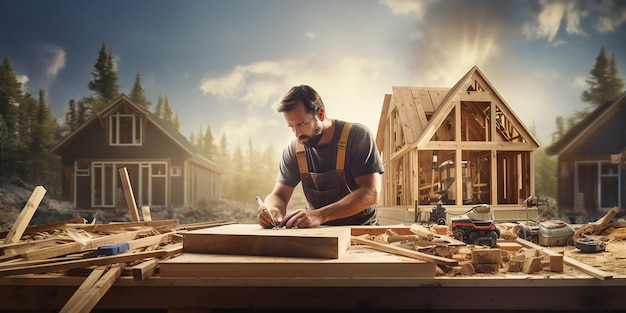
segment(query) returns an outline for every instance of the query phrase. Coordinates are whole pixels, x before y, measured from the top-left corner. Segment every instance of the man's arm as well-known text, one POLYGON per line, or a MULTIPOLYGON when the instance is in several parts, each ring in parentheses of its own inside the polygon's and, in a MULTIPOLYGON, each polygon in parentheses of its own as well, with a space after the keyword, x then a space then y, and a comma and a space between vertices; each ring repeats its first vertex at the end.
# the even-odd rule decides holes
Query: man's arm
MULTIPOLYGON (((274 219, 280 222, 286 213, 286 208, 294 189, 295 188, 280 183, 276 183, 274 188, 272 192, 265 198, 264 203, 265 206, 272 215, 274 219)), ((258 217, 259 223, 263 228, 268 228, 272 227, 270 217, 266 215, 265 211, 259 208, 259 213, 258 217)))
POLYGON ((315 210, 300 210, 294 213, 284 225, 288 228, 296 227, 300 228, 307 227, 315 227, 327 222, 334 220, 351 216, 377 203, 379 191, 381 186, 381 177, 380 173, 371 173, 354 178, 358 188, 338 201, 315 210))

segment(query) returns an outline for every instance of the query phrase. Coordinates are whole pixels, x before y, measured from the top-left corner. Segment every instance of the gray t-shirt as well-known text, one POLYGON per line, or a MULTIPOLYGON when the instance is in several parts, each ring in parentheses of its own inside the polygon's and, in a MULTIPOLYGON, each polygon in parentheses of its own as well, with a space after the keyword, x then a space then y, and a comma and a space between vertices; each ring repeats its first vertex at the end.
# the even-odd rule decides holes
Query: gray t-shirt
MULTIPOLYGON (((357 123, 353 123, 349 135, 347 143, 345 169, 346 180, 350 189, 354 191, 357 187, 354 178, 367 174, 378 172, 382 174, 384 172, 382 162, 373 137, 365 125, 357 123)), ((305 147, 308 166, 310 172, 320 173, 324 173, 335 169, 336 165, 337 144, 344 126, 346 122, 339 120, 335 120, 335 128, 332 141, 328 144, 320 148, 311 148, 305 147)), ((300 182, 300 176, 295 149, 296 143, 295 139, 288 146, 284 148, 279 167, 277 182, 286 185, 294 187, 300 182)))

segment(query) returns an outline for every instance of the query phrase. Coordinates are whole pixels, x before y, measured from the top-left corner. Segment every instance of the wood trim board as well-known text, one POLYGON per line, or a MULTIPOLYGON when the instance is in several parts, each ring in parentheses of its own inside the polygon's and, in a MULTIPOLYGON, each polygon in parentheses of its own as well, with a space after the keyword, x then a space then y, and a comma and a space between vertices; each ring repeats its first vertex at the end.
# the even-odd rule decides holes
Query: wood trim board
POLYGON ((183 252, 246 255, 295 257, 328 258, 336 259, 341 257, 350 245, 350 227, 337 226, 294 229, 263 229, 259 224, 233 224, 195 230, 183 233, 183 252))
POLYGON ((434 277, 436 273, 435 264, 375 250, 364 246, 351 246, 341 258, 335 259, 304 258, 261 256, 231 255, 188 253, 184 253, 176 257, 159 263, 159 276, 164 277, 297 277, 303 278, 338 277, 348 278, 373 277, 405 278, 410 277, 434 277))

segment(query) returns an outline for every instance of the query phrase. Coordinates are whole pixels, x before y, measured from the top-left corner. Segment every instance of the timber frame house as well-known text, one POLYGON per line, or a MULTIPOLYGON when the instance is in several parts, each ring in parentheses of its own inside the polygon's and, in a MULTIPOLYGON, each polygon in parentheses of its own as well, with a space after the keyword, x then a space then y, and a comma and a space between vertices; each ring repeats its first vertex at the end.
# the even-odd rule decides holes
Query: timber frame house
POLYGON ((376 138, 377 144, 382 156, 385 172, 379 206, 384 207, 421 207, 431 209, 435 203, 443 203, 448 210, 467 211, 473 204, 490 204, 498 216, 498 210, 511 206, 520 208, 524 200, 534 194, 535 187, 533 157, 532 153, 540 145, 481 71, 475 65, 451 88, 409 87, 392 86, 393 93, 385 95, 376 138))
POLYGON ((135 104, 123 93, 65 137, 52 149, 52 153, 60 156, 62 168, 62 200, 70 202, 79 210, 102 209, 125 209, 127 206, 122 184, 118 170, 123 167, 127 168, 137 206, 176 207, 200 207, 209 201, 221 198, 221 171, 215 163, 201 156, 186 138, 164 121, 146 109, 135 104))
POLYGON ((547 155, 557 155, 557 199, 559 211, 565 214, 570 214, 570 218, 580 216, 588 220, 594 220, 607 212, 613 207, 626 208, 626 91, 615 100, 604 103, 591 112, 582 120, 565 133, 562 137, 546 149, 547 155))

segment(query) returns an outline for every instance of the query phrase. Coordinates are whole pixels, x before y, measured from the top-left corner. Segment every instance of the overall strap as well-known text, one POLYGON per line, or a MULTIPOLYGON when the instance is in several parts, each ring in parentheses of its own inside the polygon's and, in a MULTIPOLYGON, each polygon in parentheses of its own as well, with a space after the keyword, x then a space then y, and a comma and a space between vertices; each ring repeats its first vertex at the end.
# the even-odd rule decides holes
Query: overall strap
POLYGON ((296 153, 299 170, 300 174, 307 174, 308 172, 308 166, 306 158, 306 152, 303 144, 296 140, 296 153))
POLYGON ((336 165, 336 170, 341 171, 344 169, 346 152, 348 137, 352 123, 350 122, 345 122, 340 138, 337 145, 338 147, 336 165))
MULTIPOLYGON (((336 169, 338 170, 342 170, 344 169, 347 144, 348 137, 352 122, 345 122, 341 135, 337 144, 338 148, 337 154, 336 169)), ((308 166, 306 158, 306 151, 303 144, 296 140, 296 153, 299 170, 300 174, 304 174, 308 173, 308 166)))

